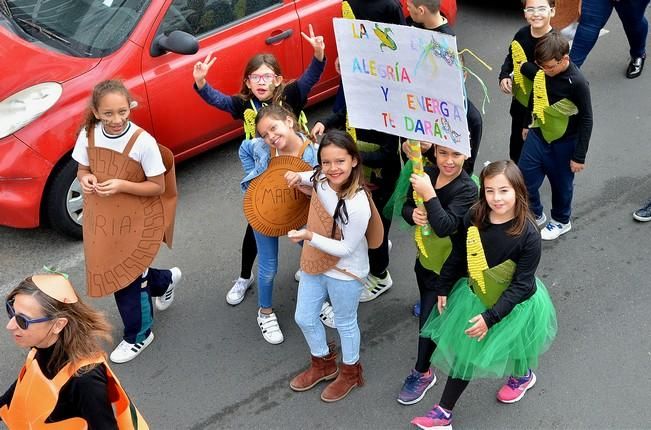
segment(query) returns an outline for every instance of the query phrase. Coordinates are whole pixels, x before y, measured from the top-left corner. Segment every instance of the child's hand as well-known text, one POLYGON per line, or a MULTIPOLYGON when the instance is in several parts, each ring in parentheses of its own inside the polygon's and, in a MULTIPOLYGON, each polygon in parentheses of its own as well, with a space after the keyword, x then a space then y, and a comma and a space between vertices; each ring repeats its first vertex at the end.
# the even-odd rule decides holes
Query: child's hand
POLYGON ((570 160, 570 170, 574 173, 578 173, 582 171, 585 167, 585 164, 583 163, 578 163, 572 160, 570 160))
POLYGON ((500 84, 500 89, 506 94, 512 94, 512 79, 509 77, 501 80, 499 86, 500 84))
POLYGON ((193 77, 198 88, 201 89, 205 86, 206 82, 206 77, 209 70, 216 60, 216 57, 212 58, 212 53, 209 53, 203 62, 199 61, 194 65, 193 72, 193 77))
POLYGON ((405 140, 402 144, 402 150, 408 157, 410 159, 417 157, 426 152, 431 148, 433 144, 429 142, 421 141, 419 141, 420 145, 420 149, 421 153, 420 154, 416 153, 412 153, 408 140, 405 140))
POLYGON ((87 174, 83 176, 79 180, 83 193, 88 194, 94 193, 96 188, 97 183, 97 179, 95 175, 91 174, 87 174))
POLYGON ((447 296, 438 296, 437 302, 437 306, 439 314, 442 314, 445 310, 447 303, 447 296))
POLYGON ((316 122, 311 131, 311 134, 315 141, 317 140, 317 137, 323 135, 323 134, 325 130, 325 125, 321 122, 316 122))
POLYGON ((529 131, 529 129, 527 128, 523 128, 522 131, 522 137, 523 141, 525 141, 528 135, 529 131))
POLYGON ((428 223, 427 214, 427 212, 422 208, 418 207, 417 206, 412 213, 412 218, 415 224, 419 226, 424 226, 428 223))
POLYGON ((314 50, 314 57, 321 62, 323 61, 325 53, 325 45, 323 36, 315 36, 312 25, 310 23, 309 28, 309 36, 302 32, 301 34, 305 40, 311 44, 314 50))
POLYGON ((464 331, 469 337, 478 338, 477 341, 480 342, 485 336, 488 330, 488 328, 482 315, 480 314, 469 320, 469 323, 473 323, 473 326, 468 329, 464 331))
POLYGON ((95 188, 98 195, 105 197, 108 196, 114 195, 118 193, 122 192, 122 179, 110 179, 106 181, 98 184, 97 184, 95 188))
POLYGON ((429 175, 425 174, 421 175, 411 174, 410 181, 413 188, 416 193, 420 194, 424 201, 428 201, 432 198, 436 197, 436 194, 430 179, 429 175))
POLYGON ((290 240, 295 243, 298 243, 305 240, 311 240, 314 234, 310 231, 305 229, 300 229, 302 230, 290 230, 287 235, 290 240))
POLYGON ((296 172, 291 171, 287 171, 284 176, 285 179, 289 188, 293 188, 299 186, 301 182, 301 179, 300 175, 296 172))

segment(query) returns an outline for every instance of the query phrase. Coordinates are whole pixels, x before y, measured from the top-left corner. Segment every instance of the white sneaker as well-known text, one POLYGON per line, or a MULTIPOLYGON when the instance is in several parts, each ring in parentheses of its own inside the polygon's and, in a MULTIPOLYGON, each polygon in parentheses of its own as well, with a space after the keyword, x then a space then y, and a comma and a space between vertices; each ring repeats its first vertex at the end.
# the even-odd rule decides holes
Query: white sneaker
POLYGON ((302 273, 301 269, 299 269, 295 272, 294 277, 294 278, 296 282, 300 282, 301 275, 302 273))
POLYGON ((239 304, 245 299, 246 291, 250 288, 254 281, 254 274, 252 273, 250 278, 239 278, 235 281, 233 286, 226 295, 226 299, 227 303, 234 306, 239 304))
POLYGON ((115 363, 124 363, 132 360, 138 356, 145 348, 151 344, 154 339, 154 335, 151 331, 149 335, 144 341, 138 343, 132 344, 124 340, 122 340, 118 346, 114 349, 110 355, 110 360, 115 363))
POLYGON ((547 221, 547 218, 545 213, 543 211, 543 214, 539 217, 534 215, 535 219, 535 221, 538 227, 541 228, 546 225, 547 221))
POLYGON ((389 272, 387 271, 386 277, 382 279, 370 274, 368 276, 360 297, 360 302, 365 302, 372 301, 380 295, 388 290, 393 285, 392 279, 389 272))
POLYGON ((388 252, 391 252, 392 248, 393 244, 392 246, 392 241, 390 240, 388 240, 388 252))
POLYGON ((564 224, 551 219, 550 221, 541 232, 541 236, 542 240, 555 240, 560 236, 570 231, 572 227, 571 226, 571 222, 564 224))
POLYGON ((325 301, 322 306, 319 316, 320 319, 324 325, 330 328, 336 329, 336 325, 334 319, 334 311, 332 306, 329 301, 325 301))
POLYGON ((260 328, 263 336, 266 341, 271 344, 279 344, 283 342, 284 338, 281 330, 278 323, 277 318, 274 312, 270 314, 262 314, 258 311, 257 321, 260 328))
POLYGON ((156 297, 155 304, 156 310, 163 311, 170 307, 174 299, 175 289, 179 284, 182 277, 182 272, 178 267, 174 267, 170 269, 172 274, 171 278, 172 278, 171 282, 164 294, 160 297, 156 297))

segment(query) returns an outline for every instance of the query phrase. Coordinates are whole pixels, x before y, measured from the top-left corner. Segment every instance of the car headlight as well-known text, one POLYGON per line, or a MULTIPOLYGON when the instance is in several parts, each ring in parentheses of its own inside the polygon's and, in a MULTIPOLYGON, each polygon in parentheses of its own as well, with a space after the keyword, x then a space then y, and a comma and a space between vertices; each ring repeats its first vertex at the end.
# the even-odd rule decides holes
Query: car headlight
POLYGON ((60 84, 53 82, 46 82, 29 87, 14 94, 0 102, 0 139, 12 134, 33 121, 53 106, 61 96, 63 89, 60 84))

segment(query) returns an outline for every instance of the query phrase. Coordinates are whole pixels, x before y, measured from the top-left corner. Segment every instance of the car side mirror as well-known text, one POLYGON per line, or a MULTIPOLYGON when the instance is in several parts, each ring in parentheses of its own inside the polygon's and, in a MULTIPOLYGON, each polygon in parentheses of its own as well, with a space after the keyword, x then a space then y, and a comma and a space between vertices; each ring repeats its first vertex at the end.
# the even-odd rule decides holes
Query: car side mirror
POLYGON ((160 56, 167 52, 172 52, 184 55, 189 55, 197 53, 199 48, 198 40, 190 34, 179 30, 174 30, 169 35, 161 34, 155 37, 150 49, 150 54, 154 57, 160 56))

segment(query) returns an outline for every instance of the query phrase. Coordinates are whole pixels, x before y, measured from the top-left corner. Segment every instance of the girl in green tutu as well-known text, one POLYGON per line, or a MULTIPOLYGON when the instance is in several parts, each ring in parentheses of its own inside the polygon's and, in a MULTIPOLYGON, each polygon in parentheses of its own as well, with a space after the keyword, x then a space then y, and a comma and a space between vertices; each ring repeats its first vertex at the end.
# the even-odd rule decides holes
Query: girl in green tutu
POLYGON ((455 246, 446 264, 467 266, 469 277, 458 280, 454 285, 440 285, 441 296, 447 296, 447 306, 433 311, 421 332, 421 336, 431 338, 437 346, 431 357, 431 364, 449 375, 440 402, 424 416, 413 418, 412 424, 427 430, 452 428, 452 408, 472 379, 508 377, 507 383, 497 392, 497 399, 505 404, 519 401, 536 382, 536 376, 532 370, 538 366, 538 357, 549 348, 556 334, 557 327, 555 310, 545 286, 535 276, 541 253, 541 238, 528 207, 526 187, 521 173, 515 163, 509 160, 490 163, 481 173, 480 200, 470 211, 464 222, 468 229, 466 246, 455 246))

